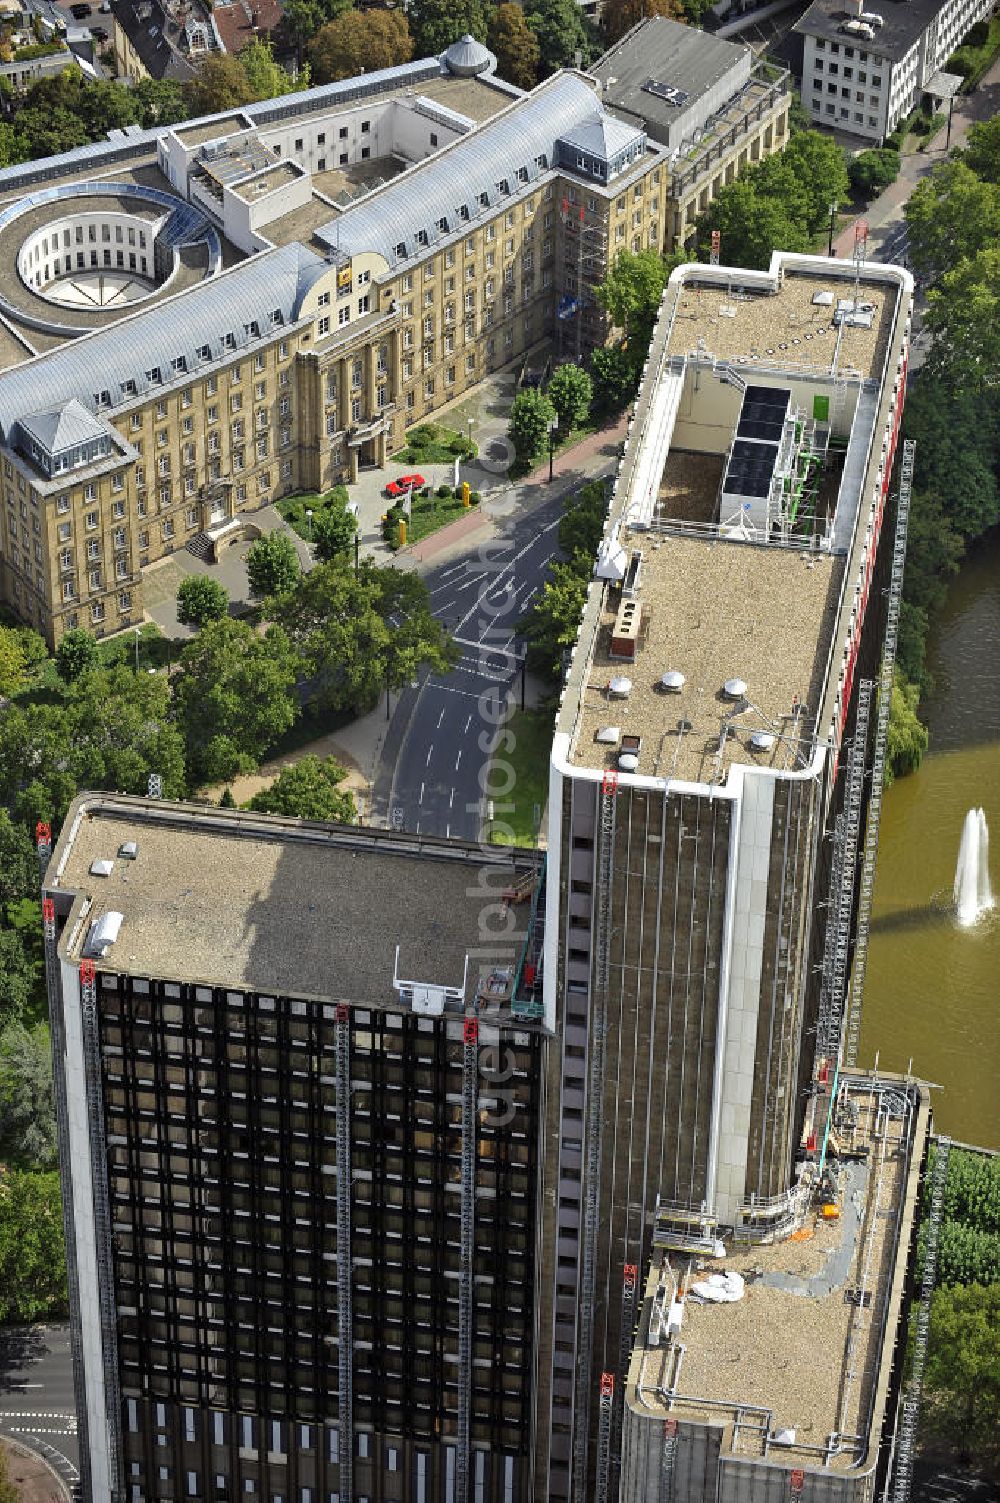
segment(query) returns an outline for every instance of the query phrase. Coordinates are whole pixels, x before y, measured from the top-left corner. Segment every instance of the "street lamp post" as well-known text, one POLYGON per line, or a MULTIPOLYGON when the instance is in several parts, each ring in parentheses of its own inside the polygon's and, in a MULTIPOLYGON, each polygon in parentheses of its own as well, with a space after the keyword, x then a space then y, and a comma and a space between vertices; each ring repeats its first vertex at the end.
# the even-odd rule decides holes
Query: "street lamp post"
POLYGON ((308 539, 311 547, 312 542, 312 528, 313 508, 306 508, 305 514, 308 526, 308 539))
POLYGON ((835 229, 836 215, 838 207, 837 201, 832 201, 830 205, 830 221, 828 251, 828 256, 833 257, 833 242, 835 229))
POLYGON ((549 484, 554 480, 554 459, 555 437, 558 427, 558 419, 554 419, 549 425, 549 484))

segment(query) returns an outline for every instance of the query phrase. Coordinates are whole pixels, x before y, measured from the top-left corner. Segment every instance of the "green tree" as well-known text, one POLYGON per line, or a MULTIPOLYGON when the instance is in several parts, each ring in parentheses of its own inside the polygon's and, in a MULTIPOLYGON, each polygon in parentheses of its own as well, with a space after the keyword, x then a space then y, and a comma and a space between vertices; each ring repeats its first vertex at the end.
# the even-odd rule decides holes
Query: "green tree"
POLYGON ((810 249, 810 236, 802 220, 792 219, 781 200, 759 194, 749 173, 724 188, 697 223, 698 243, 707 246, 713 230, 718 230, 721 238, 721 258, 724 264, 766 270, 775 248, 804 253, 810 249))
POLYGON ((332 757, 321 758, 313 755, 308 755, 282 769, 272 786, 253 795, 249 807, 257 811, 312 820, 353 823, 357 812, 353 794, 338 787, 347 775, 345 768, 332 757))
POLYGON ((580 557, 590 560, 594 559, 603 534, 608 508, 607 489, 604 480, 596 480, 585 484, 566 500, 558 532, 560 550, 569 558, 580 557))
POLYGON ((39 888, 39 873, 36 849, 25 827, 14 823, 6 809, 0 809, 0 914, 5 914, 8 908, 26 898, 34 898, 39 888))
POLYGON ((59 1175, 55 1172, 37 1173, 13 1169, 0 1182, 0 1321, 26 1322, 63 1315, 67 1308, 67 1290, 59 1175))
POLYGON ((184 797, 187 786, 183 738, 171 715, 170 688, 165 676, 157 674, 135 674, 129 666, 119 663, 84 674, 72 685, 66 699, 66 711, 73 752, 69 766, 77 788, 113 789, 133 794, 146 794, 150 773, 160 774, 165 798, 184 797))
POLYGON ((674 19, 684 19, 684 12, 677 0, 605 0, 601 13, 601 24, 606 42, 611 46, 642 20, 648 17, 663 16, 674 19))
POLYGON ((41 979, 33 957, 27 952, 21 934, 15 929, 0 927, 0 1027, 32 1017, 36 1007, 41 979))
POLYGON ((228 614, 229 598, 227 591, 219 581, 207 575, 193 574, 183 579, 177 591, 177 619, 183 624, 199 628, 208 622, 222 619, 228 614))
POLYGON ((369 71, 396 66, 409 61, 413 55, 413 44, 406 14, 401 10, 369 10, 360 13, 351 11, 341 15, 322 27, 314 36, 308 48, 308 54, 315 82, 320 84, 354 76, 362 71, 369 71))
POLYGON ((266 535, 253 543, 246 556, 246 564, 250 590, 253 597, 260 600, 273 596, 283 595, 294 588, 302 571, 295 545, 285 533, 278 531, 266 535))
POLYGON ((851 190, 867 198, 877 196, 895 181, 899 173, 901 160, 899 152, 891 148, 875 148, 862 151, 848 163, 848 174, 851 190))
POLYGON ((953 1445, 957 1442, 964 1459, 975 1459, 979 1463, 996 1460, 1000 1449, 1000 1283, 936 1289, 932 1299, 930 1334, 924 1389, 929 1400, 922 1418, 930 1428, 953 1445))
POLYGON ((535 0, 527 16, 528 24, 534 32, 539 43, 541 72, 545 76, 564 66, 573 65, 576 51, 582 52, 582 61, 586 65, 595 49, 577 0, 535 0))
POLYGON ((245 70, 238 57, 220 53, 209 53, 200 64, 194 77, 184 85, 188 113, 193 116, 227 112, 254 101, 255 96, 245 70))
POLYGON ((0 1156, 5 1162, 21 1168, 44 1169, 53 1167, 56 1160, 56 1132, 52 1080, 51 1047, 48 1028, 43 1022, 30 1029, 19 1023, 10 1023, 0 1033, 0 1156))
POLYGON ((651 249, 637 252, 621 251, 616 255, 603 282, 596 289, 596 297, 616 328, 623 332, 623 347, 633 365, 640 368, 645 359, 663 292, 673 264, 651 249))
POLYGON ((316 558, 323 562, 329 562, 350 552, 357 529, 357 523, 353 513, 347 510, 346 504, 332 504, 318 511, 313 519, 312 526, 313 547, 316 558))
POLYGON ((146 78, 139 81, 132 88, 133 97, 141 113, 141 122, 144 128, 174 123, 186 119, 187 107, 183 86, 175 80, 146 78))
POLYGON ((24 651, 16 629, 0 625, 0 698, 7 697, 18 692, 24 686, 26 665, 24 651))
POLYGON ((308 85, 308 80, 293 80, 289 73, 275 60, 272 43, 257 38, 239 52, 238 57, 255 100, 264 100, 282 96, 308 85))
POLYGON ((595 406, 606 412, 619 412, 636 395, 639 372, 635 363, 629 359, 627 352, 619 345, 598 347, 592 354, 591 363, 595 406))
POLYGON ((487 0, 413 0, 407 10, 416 54, 422 57, 438 55, 464 34, 471 34, 480 42, 486 42, 491 8, 487 0))
POLYGON ((28 140, 24 132, 15 124, 0 121, 0 168, 19 163, 27 159, 30 153, 28 140))
POLYGON ((528 661, 533 670, 551 679, 557 679, 562 675, 564 659, 576 641, 592 567, 592 560, 577 555, 567 562, 556 562, 550 566, 551 578, 546 581, 540 594, 529 612, 517 626, 527 638, 528 661))
POLYGON ((440 623, 430 614, 428 589, 416 575, 389 568, 379 568, 365 560, 357 576, 341 563, 320 564, 301 578, 295 590, 271 603, 271 612, 296 649, 304 675, 311 681, 312 701, 329 709, 362 712, 372 707, 387 681, 394 687, 411 680, 423 665, 440 672, 450 666, 456 656, 440 623))
POLYGON ((989 120, 972 124, 967 135, 965 149, 960 155, 967 166, 980 180, 996 185, 1000 184, 1000 115, 994 113, 989 120))
POLYGON ((84 81, 80 87, 78 102, 75 107, 81 115, 91 139, 98 139, 111 130, 142 123, 142 110, 131 89, 114 80, 97 79, 84 81))
POLYGON ((891 697, 886 754, 887 779, 913 771, 920 765, 929 741, 927 729, 918 718, 919 689, 916 685, 905 682, 897 672, 891 697))
POLYGON ((534 388, 528 388, 518 393, 512 405, 509 423, 509 433, 519 462, 529 463, 543 453, 547 445, 550 426, 556 421, 556 410, 547 395, 534 388))
POLYGON ((323 7, 319 0, 286 0, 282 15, 281 34, 295 50, 297 61, 301 62, 304 48, 321 27, 326 19, 323 7))
POLYGON ((183 731, 192 778, 199 783, 228 780, 240 772, 253 772, 268 749, 292 727, 300 710, 295 696, 296 660, 286 634, 278 627, 271 627, 261 636, 245 622, 226 619, 209 623, 182 652, 176 686, 176 712, 183 731))
POLYGON ((922 277, 936 281, 1000 240, 1000 188, 994 182, 980 180, 967 161, 956 159, 941 163, 919 182, 907 201, 905 211, 910 259, 915 270, 922 277))
POLYGON ((996 373, 1000 366, 1000 239, 995 245, 959 262, 928 293, 927 327, 932 331, 933 343, 927 362, 927 372, 943 375, 950 383, 963 385, 967 391, 984 394, 995 387, 996 373))
POLYGON ((844 203, 848 195, 849 183, 845 154, 831 137, 816 129, 793 134, 783 152, 768 158, 756 169, 761 185, 768 181, 768 173, 775 170, 771 164, 781 164, 793 172, 805 197, 805 223, 807 232, 814 237, 829 223, 831 203, 844 203))
POLYGON ((223 791, 219 801, 219 808, 235 809, 237 806, 231 787, 227 786, 223 791))
POLYGON ((64 633, 56 650, 55 658, 57 670, 61 678, 67 683, 72 683, 84 673, 96 667, 101 659, 97 642, 90 632, 82 628, 72 628, 64 633))
POLYGON ((561 432, 566 433, 586 419, 593 395, 593 384, 590 375, 577 365, 567 363, 558 367, 552 375, 546 394, 555 409, 561 432))
POLYGON ((531 89, 537 81, 540 58, 540 51, 537 37, 527 22, 521 5, 514 3, 503 3, 497 6, 489 25, 488 44, 497 57, 497 72, 501 77, 525 90, 531 89))
POLYGON ((17 129, 26 146, 28 157, 35 158, 58 154, 88 144, 90 137, 82 119, 70 109, 62 105, 51 108, 39 105, 24 108, 17 116, 17 129))
POLYGON ((8 808, 17 822, 32 828, 39 819, 55 825, 60 824, 78 785, 73 769, 74 751, 70 721, 62 704, 22 704, 12 703, 0 712, 0 802, 8 808))

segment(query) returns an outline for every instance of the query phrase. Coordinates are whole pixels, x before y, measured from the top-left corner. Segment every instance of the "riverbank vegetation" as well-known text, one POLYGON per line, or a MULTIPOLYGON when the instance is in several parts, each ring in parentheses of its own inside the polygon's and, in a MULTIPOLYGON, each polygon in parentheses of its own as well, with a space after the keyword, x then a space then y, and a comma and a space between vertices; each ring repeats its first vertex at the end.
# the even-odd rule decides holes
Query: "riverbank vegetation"
MULTIPOLYGON (((925 325, 932 339, 924 367, 911 377, 903 421, 903 434, 917 442, 898 656, 900 711, 916 712, 919 696, 932 686, 925 659, 929 626, 968 550, 1000 521, 1000 425, 993 387, 1000 358, 1000 117, 971 127, 966 146, 939 165, 917 186, 906 208, 911 262, 928 295, 925 325)), ((890 770, 903 773, 919 763, 911 736, 900 735, 900 754, 890 758, 890 770)))
MULTIPOLYGON (((952 1147, 949 1158, 939 1244, 921 1422, 921 1446, 927 1453, 989 1472, 1000 1464, 1000 1157, 952 1147)), ((923 1211, 928 1214, 935 1149, 928 1162, 923 1211)), ((926 1221, 920 1235, 917 1265, 921 1269, 927 1232, 926 1221)))

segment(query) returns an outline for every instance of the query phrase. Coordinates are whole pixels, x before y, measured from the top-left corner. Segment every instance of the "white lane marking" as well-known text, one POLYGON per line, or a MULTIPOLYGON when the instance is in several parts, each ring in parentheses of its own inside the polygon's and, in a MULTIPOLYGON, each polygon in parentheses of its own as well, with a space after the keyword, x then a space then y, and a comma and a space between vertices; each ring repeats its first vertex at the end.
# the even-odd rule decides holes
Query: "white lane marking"
POLYGON ((450 792, 449 803, 449 809, 453 808, 455 794, 455 790, 453 786, 450 792))
MULTIPOLYGON (((490 585, 489 594, 484 598, 488 599, 499 591, 506 575, 513 569, 517 562, 531 550, 546 533, 558 527, 561 520, 558 516, 537 532, 532 539, 519 550, 504 567, 490 585)), ((480 607, 478 602, 456 623, 456 631, 460 631, 465 624, 472 618, 480 607)))
POLYGON ((443 707, 438 719, 436 728, 440 728, 445 712, 443 707))
MULTIPOLYGON (((506 647, 491 644, 484 639, 477 641, 455 637, 453 639, 457 645, 474 649, 485 650, 487 654, 494 653, 498 655, 517 657, 516 653, 508 651, 506 647)), ((508 637, 508 642, 513 640, 513 637, 508 637)))
POLYGON ((463 734, 467 734, 469 727, 471 723, 472 716, 470 714, 466 721, 465 725, 463 729, 463 734))
POLYGON ((455 765, 455 770, 457 771, 459 767, 461 761, 462 753, 461 748, 458 752, 455 765))
POLYGON ((425 788, 425 784, 422 780, 420 787, 420 791, 418 800, 418 804, 422 804, 425 788))
POLYGON ((450 838, 450 822, 446 824, 446 839, 450 838))
POLYGON ((427 755, 425 766, 429 766, 430 761, 433 754, 434 745, 435 744, 431 743, 427 755))

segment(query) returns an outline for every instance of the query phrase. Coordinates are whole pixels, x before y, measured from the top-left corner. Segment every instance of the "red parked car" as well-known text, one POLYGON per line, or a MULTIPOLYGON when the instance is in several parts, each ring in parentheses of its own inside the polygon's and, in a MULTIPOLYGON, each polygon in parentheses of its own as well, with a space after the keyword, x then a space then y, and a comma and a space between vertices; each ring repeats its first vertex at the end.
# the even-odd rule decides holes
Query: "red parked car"
POLYGON ((404 497, 411 488, 416 491, 424 487, 425 481, 422 475, 415 473, 400 476, 396 480, 389 482, 385 488, 385 494, 394 499, 404 497))

